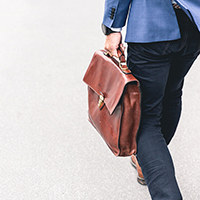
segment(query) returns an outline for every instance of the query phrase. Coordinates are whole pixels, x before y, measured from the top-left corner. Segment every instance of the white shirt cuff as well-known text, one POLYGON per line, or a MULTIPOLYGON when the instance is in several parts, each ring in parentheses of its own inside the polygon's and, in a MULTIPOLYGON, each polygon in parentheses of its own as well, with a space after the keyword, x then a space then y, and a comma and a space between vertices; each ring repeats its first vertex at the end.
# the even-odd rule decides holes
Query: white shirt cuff
POLYGON ((122 28, 111 28, 111 30, 117 32, 121 32, 122 28))

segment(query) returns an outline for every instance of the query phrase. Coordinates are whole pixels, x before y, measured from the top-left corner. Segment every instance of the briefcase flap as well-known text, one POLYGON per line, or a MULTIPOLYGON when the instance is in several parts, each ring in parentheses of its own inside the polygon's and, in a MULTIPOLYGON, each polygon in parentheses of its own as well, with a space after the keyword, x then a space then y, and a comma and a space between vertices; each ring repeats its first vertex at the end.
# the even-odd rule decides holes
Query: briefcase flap
MULTIPOLYGON (((103 100, 110 114, 112 114, 117 106, 125 88, 126 84, 131 83, 139 84, 139 83, 135 77, 130 73, 125 73, 120 69, 119 64, 114 58, 109 57, 105 55, 105 51, 104 50, 100 50, 95 52, 88 68, 83 79, 84 82, 96 93, 100 96, 101 95, 103 96, 103 100)), ((98 107, 98 103, 97 101, 97 105, 98 107)))

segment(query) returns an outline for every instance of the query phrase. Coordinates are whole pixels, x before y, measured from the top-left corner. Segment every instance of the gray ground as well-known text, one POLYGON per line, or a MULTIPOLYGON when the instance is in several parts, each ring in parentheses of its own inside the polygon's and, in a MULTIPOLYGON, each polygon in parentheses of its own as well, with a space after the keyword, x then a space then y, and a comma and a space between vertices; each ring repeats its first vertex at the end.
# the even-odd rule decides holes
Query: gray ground
MULTIPOLYGON (((107 147, 101 138, 87 120, 87 94, 86 85, 81 81, 94 51, 103 48, 104 42, 104 37, 101 32, 100 27, 103 10, 103 0, 76 1, 62 0, 36 0, 32 1, 28 0, 8 1, 1 1, 0 14, 0 138, 0 200, 146 200, 150 199, 147 188, 136 183, 136 172, 131 166, 128 158, 116 158, 107 147)), ((199 170, 200 166, 200 150, 199 146, 200 142, 199 124, 200 114, 199 72, 200 60, 199 58, 194 65, 186 80, 183 99, 183 112, 176 136, 170 146, 176 169, 177 178, 185 200, 200 200, 200 188, 199 184, 200 176, 199 170)))

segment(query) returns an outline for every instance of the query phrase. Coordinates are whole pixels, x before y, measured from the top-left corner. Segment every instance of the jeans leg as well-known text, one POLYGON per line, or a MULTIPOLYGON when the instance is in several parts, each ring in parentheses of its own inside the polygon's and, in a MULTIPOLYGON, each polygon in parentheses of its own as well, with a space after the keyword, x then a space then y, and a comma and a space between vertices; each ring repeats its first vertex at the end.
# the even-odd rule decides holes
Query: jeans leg
POLYGON ((193 63, 197 56, 197 54, 191 54, 193 55, 184 56, 184 58, 177 55, 173 61, 171 66, 167 83, 163 100, 163 106, 161 124, 162 129, 162 133, 165 139, 167 144, 169 144, 174 135, 180 118, 182 106, 182 90, 185 76, 191 67, 193 63))
POLYGON ((181 10, 178 10, 176 14, 178 19, 181 31, 182 37, 180 41, 182 47, 178 51, 174 53, 170 69, 166 88, 165 93, 163 100, 163 106, 161 123, 162 129, 163 134, 167 144, 169 144, 171 140, 174 135, 176 128, 178 124, 181 112, 181 103, 182 89, 184 81, 184 78, 188 72, 200 52, 200 34, 197 29, 185 15, 181 10))
POLYGON ((150 194, 153 200, 181 200, 182 198, 175 176, 174 166, 166 143, 160 131, 160 127, 157 127, 150 122, 149 123, 147 119, 142 121, 141 128, 139 133, 138 142, 138 150, 137 155, 138 161, 142 169, 143 174, 145 178, 146 183, 147 183, 150 194))
POLYGON ((157 200, 181 200, 182 198, 176 181, 173 163, 166 143, 161 131, 161 127, 162 101, 165 94, 165 89, 169 75, 172 58, 171 56, 161 55, 169 44, 164 42, 159 44, 145 44, 141 45, 135 44, 129 44, 128 51, 128 65, 134 75, 140 82, 142 97, 141 105, 142 109, 141 121, 137 139, 138 148, 137 157, 150 192, 152 199, 157 200))

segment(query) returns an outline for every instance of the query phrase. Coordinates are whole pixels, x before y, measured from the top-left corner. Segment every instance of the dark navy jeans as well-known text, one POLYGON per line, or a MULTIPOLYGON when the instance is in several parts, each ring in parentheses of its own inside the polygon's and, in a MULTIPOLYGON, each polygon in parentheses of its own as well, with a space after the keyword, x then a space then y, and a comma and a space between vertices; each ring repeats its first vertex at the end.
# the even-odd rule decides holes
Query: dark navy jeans
POLYGON ((200 52, 200 34, 194 24, 193 24, 182 10, 176 10, 178 20, 182 38, 174 41, 169 41, 150 43, 128 43, 128 65, 134 75, 140 82, 142 98, 141 103, 142 112, 141 121, 137 137, 138 148, 137 151, 137 157, 150 192, 151 196, 153 200, 181 200, 182 198, 175 176, 174 166, 167 146, 173 137, 180 118, 181 110, 181 100, 184 78, 187 73, 200 52))

